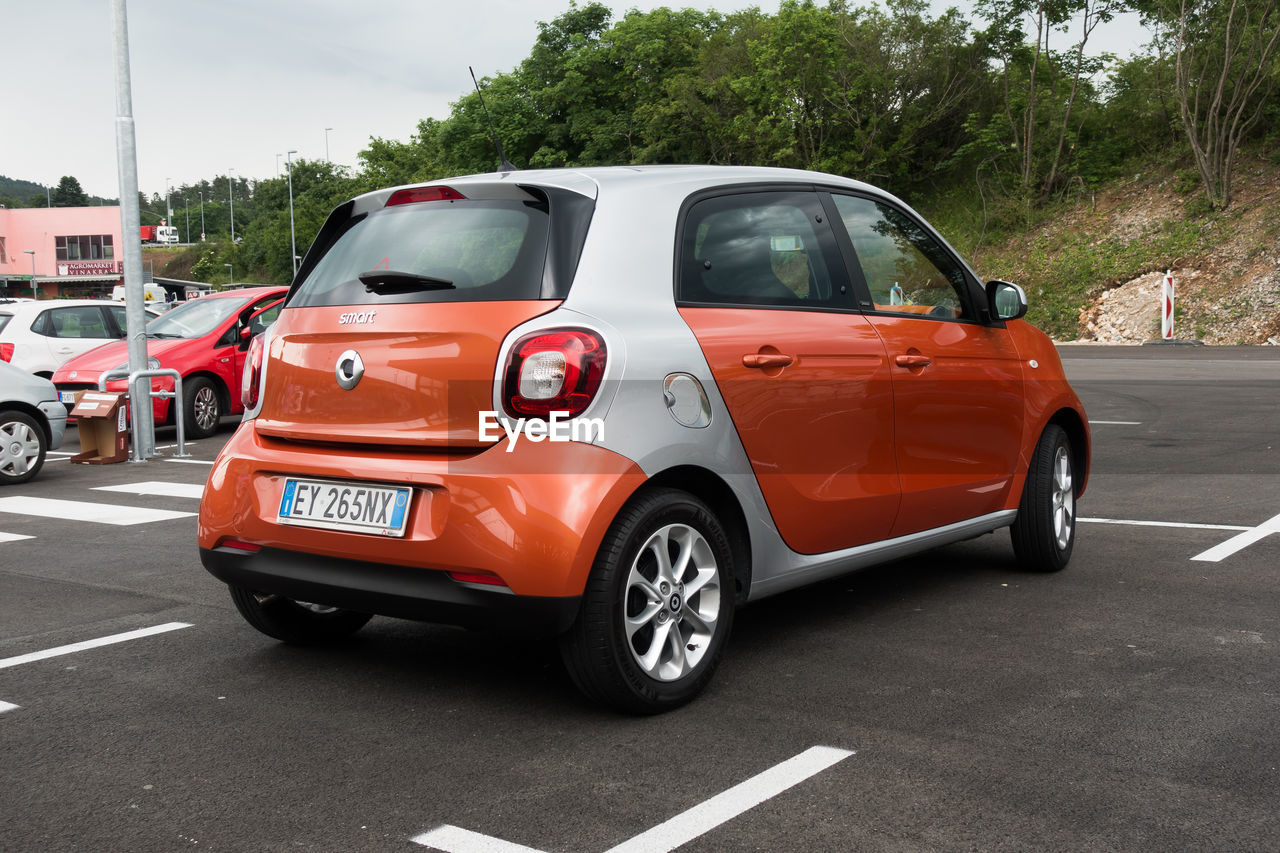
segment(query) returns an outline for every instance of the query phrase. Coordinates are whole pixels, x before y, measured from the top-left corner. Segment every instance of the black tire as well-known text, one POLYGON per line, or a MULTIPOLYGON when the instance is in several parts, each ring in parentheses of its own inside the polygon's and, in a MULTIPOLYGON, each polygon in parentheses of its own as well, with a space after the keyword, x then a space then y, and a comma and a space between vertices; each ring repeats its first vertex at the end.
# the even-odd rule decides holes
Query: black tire
POLYGON ((682 706, 698 695, 711 680, 733 625, 735 593, 732 553, 724 528, 706 504, 687 492, 659 487, 638 493, 623 507, 605 535, 590 574, 576 622, 560 639, 561 655, 572 680, 589 699, 635 714, 656 714, 682 706), (665 566, 660 562, 659 551, 667 553, 665 566), (628 618, 634 627, 628 637, 628 618))
POLYGON ((210 437, 217 431, 224 408, 217 384, 206 377, 194 377, 184 380, 183 397, 184 413, 184 430, 186 439, 201 439, 210 437))
POLYGON ((304 645, 336 641, 355 633, 371 619, 371 615, 295 601, 283 596, 256 592, 229 584, 231 597, 237 609, 247 622, 262 633, 287 643, 304 645))
POLYGON ((1020 566, 1027 571, 1042 572, 1057 572, 1069 563, 1073 548, 1076 528, 1074 459, 1067 433, 1058 425, 1050 424, 1040 438, 1030 465, 1016 519, 1010 530, 1013 547, 1020 566))
POLYGON ((47 439, 42 425, 33 417, 24 412, 9 410, 0 412, 0 484, 18 484, 28 482, 41 470, 47 454, 47 439))

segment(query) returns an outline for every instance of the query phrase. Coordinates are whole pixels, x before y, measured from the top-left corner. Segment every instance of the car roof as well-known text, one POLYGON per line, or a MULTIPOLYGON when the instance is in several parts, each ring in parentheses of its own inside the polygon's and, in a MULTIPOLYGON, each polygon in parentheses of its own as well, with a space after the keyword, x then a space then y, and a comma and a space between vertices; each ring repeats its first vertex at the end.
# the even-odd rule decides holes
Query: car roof
POLYGON ((275 293, 285 293, 290 289, 286 286, 262 286, 258 287, 239 287, 220 291, 216 291, 197 297, 200 300, 235 297, 247 295, 251 296, 268 295, 275 293))
POLYGON ((116 305, 121 303, 108 299, 43 299, 11 303, 0 303, 0 312, 7 313, 14 313, 18 311, 31 311, 70 306, 97 305, 116 305))
MULTIPOLYGON (((594 198, 603 193, 624 193, 634 189, 649 192, 667 190, 685 195, 716 187, 756 183, 836 186, 891 198, 890 194, 874 186, 849 178, 826 173, 796 169, 746 166, 660 165, 656 166, 612 166, 519 170, 458 176, 407 185, 412 187, 445 185, 462 187, 467 185, 505 183, 560 187, 594 198)), ((360 199, 370 199, 389 195, 402 187, 391 187, 364 194, 360 199)))

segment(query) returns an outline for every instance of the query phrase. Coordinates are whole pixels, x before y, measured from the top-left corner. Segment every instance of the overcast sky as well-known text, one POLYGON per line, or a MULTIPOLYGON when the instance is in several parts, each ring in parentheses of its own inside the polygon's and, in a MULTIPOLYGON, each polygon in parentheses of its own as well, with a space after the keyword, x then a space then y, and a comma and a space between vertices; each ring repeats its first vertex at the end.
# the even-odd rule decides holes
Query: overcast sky
MULTIPOLYGON (((383 0, 366 3, 330 0, 127 0, 139 182, 142 192, 163 194, 167 178, 175 186, 229 172, 255 180, 276 175, 277 155, 295 148, 297 158, 325 158, 327 126, 329 158, 352 167, 371 136, 407 140, 422 117, 446 117, 450 103, 471 89, 468 64, 481 76, 510 71, 529 53, 540 21, 550 21, 568 8, 568 0, 383 0)), ((89 194, 115 198, 119 193, 115 140, 115 87, 109 0, 4 0, 6 84, 0 109, 0 174, 54 186, 62 175, 74 175, 89 194)), ((779 0, 678 0, 610 2, 618 18, 630 8, 649 9, 663 5, 728 11, 753 5, 775 13, 779 0)), ((1131 15, 1101 28, 1094 36, 1100 47, 1123 56, 1139 48, 1149 37, 1131 15)), ((934 0, 936 9, 953 4, 934 0)))

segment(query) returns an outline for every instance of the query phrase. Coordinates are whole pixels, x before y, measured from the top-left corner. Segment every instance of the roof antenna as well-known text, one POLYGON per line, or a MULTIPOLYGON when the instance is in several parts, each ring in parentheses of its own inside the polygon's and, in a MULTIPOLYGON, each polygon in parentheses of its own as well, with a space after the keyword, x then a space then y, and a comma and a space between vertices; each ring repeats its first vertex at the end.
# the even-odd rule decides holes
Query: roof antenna
POLYGON ((492 140, 497 152, 500 162, 499 172, 508 172, 515 171, 516 167, 506 159, 499 140, 493 125, 491 117, 484 102, 483 97, 472 67, 468 66, 469 71, 471 74, 476 91, 488 122, 492 140))

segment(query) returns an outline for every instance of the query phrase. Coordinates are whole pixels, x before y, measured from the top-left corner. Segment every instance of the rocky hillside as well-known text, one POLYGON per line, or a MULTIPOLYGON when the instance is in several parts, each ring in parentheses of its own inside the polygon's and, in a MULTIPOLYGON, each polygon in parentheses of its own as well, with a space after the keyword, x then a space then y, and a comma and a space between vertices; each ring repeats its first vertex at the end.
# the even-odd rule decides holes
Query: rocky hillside
POLYGON ((1280 345, 1280 166, 1260 158, 1242 158, 1235 175, 1236 200, 1224 214, 1205 210, 1194 170, 1138 175, 1078 201, 1025 234, 974 254, 976 267, 985 274, 1009 278, 1025 285, 1034 309, 1029 317, 1059 339, 1134 344, 1160 337, 1160 282, 1168 269, 1175 275, 1175 337, 1218 345, 1249 344, 1280 345))

